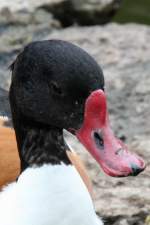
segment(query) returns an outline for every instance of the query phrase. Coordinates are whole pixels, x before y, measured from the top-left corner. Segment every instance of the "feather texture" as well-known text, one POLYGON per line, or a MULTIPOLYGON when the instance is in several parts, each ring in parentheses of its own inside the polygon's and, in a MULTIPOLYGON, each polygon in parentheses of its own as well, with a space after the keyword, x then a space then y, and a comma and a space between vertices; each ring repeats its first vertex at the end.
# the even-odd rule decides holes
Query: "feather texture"
POLYGON ((75 166, 60 164, 62 165, 45 165, 41 167, 37 168, 29 168, 24 171, 20 176, 17 182, 15 182, 7 186, 0 194, 0 225, 52 225, 56 224, 65 225, 103 225, 102 221, 96 216, 92 201, 87 189, 83 182, 81 178, 74 167, 75 166))

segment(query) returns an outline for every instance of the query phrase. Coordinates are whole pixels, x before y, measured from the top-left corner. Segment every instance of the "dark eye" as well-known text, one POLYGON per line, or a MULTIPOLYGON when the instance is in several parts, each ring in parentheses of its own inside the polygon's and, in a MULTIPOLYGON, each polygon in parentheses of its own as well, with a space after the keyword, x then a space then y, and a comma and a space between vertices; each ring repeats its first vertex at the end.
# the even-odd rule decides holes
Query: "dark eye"
POLYGON ((53 93, 59 95, 59 96, 63 96, 63 93, 61 87, 55 82, 51 82, 50 87, 53 93))

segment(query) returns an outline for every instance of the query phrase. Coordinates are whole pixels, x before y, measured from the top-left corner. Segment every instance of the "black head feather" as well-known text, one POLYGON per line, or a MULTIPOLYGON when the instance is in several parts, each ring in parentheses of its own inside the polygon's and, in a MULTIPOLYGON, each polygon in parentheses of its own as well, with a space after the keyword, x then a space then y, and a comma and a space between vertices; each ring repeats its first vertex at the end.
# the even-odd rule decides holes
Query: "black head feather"
MULTIPOLYGON (((63 128, 67 129, 71 128, 78 129, 82 123, 84 110, 84 104, 86 99, 93 90, 100 89, 104 89, 104 79, 102 71, 100 67, 90 55, 80 48, 68 42, 56 40, 36 42, 27 45, 19 55, 11 67, 12 71, 12 80, 10 90, 10 101, 14 125, 16 132, 18 146, 21 152, 26 137, 29 130, 45 128, 51 130, 55 130, 57 129, 62 131, 63 128)), ((21 159, 25 161, 25 159, 20 152, 21 159)))

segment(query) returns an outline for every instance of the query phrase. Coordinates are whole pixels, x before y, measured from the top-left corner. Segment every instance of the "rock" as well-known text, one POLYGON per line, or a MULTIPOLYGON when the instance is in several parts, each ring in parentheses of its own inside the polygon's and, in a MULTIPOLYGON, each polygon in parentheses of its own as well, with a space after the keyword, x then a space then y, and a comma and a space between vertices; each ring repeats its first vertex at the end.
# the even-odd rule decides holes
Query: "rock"
POLYGON ((72 11, 75 16, 74 15, 73 21, 82 25, 89 25, 100 24, 104 24, 110 21, 115 13, 119 9, 121 1, 115 0, 72 0, 71 3, 72 11))
POLYGON ((10 107, 8 103, 8 92, 5 90, 1 88, 0 89, 0 107, 1 105, 0 110, 0 116, 6 116, 10 117, 10 107))
POLYGON ((118 222, 113 224, 115 225, 129 225, 128 221, 126 220, 128 219, 123 218, 125 219, 121 219, 120 221, 116 221, 118 222))
POLYGON ((1 16, 1 17, 4 16, 4 19, 2 17, 2 21, 5 20, 5 21, 10 22, 16 22, 17 19, 17 21, 21 23, 26 24, 29 19, 30 21, 30 14, 35 13, 38 8, 41 8, 53 14, 53 15, 56 19, 60 21, 63 26, 68 26, 73 24, 76 23, 84 25, 95 24, 103 24, 109 22, 113 16, 120 6, 121 0, 65 0, 38 0, 18 1, 20 0, 13 1, 9 1, 11 0, 5 1, 3 0, 0 6, 1 16), (18 15, 21 20, 19 21, 18 19, 18 15))
POLYGON ((55 28, 53 27, 58 28, 60 27, 60 23, 55 19, 54 19, 52 14, 42 9, 38 9, 38 8, 34 11, 21 11, 13 12, 8 8, 3 8, 0 12, 0 25, 1 27, 13 25, 20 26, 28 26, 40 24, 48 24, 49 26, 50 27, 55 28))
POLYGON ((25 0, 19 1, 21 0, 16 0, 12 1, 10 0, 4 1, 6 0, 1 0, 0 9, 0 11, 4 9, 4 8, 8 8, 11 12, 23 11, 32 12, 37 8, 44 4, 57 4, 63 1, 61 0, 25 0))
POLYGON ((46 10, 41 9, 37 9, 31 16, 30 21, 31 25, 32 23, 37 24, 49 24, 49 27, 54 28, 60 28, 61 26, 61 25, 58 20, 54 19, 53 15, 51 13, 44 11, 46 10))
MULTIPOLYGON (((124 25, 110 24, 106 26, 80 27, 74 27, 63 29, 57 29, 53 30, 41 24, 36 26, 24 27, 11 26, 4 30, 0 31, 1 36, 0 43, 0 86, 8 89, 8 84, 10 80, 10 72, 6 70, 16 55, 24 45, 31 41, 36 40, 57 38, 70 41, 80 46, 90 53, 98 62, 102 67, 105 75, 106 83, 106 91, 108 99, 108 105, 110 113, 110 118, 112 126, 116 134, 126 141, 132 150, 138 153, 148 161, 146 170, 137 177, 117 178, 106 177, 100 170, 98 166, 78 142, 70 137, 68 137, 73 149, 78 151, 87 166, 94 185, 95 193, 95 207, 98 214, 104 217, 106 224, 113 225, 127 225, 143 225, 150 211, 150 165, 149 161, 150 153, 150 141, 149 143, 150 129, 149 119, 150 111, 150 91, 149 87, 150 79, 149 73, 150 69, 150 28, 146 26, 132 24, 128 25, 124 25)), ((0 107, 3 108, 1 103, 0 107)))

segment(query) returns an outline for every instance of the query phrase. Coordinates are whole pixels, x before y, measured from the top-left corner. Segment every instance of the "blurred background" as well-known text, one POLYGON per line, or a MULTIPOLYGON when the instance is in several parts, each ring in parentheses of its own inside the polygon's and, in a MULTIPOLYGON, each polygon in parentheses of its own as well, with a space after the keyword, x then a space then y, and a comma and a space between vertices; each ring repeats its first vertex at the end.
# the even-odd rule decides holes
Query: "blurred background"
POLYGON ((103 217, 106 225, 150 225, 150 119, 150 17, 150 0, 12 0, 0 0, 0 112, 9 111, 6 98, 9 87, 11 76, 10 72, 8 68, 16 56, 27 43, 37 40, 50 39, 61 39, 70 41, 78 45, 87 51, 96 59, 103 69, 106 82, 106 90, 108 98, 111 123, 116 135, 126 142, 132 151, 136 152, 144 158, 147 162, 147 167, 145 171, 137 177, 121 178, 111 178, 107 176, 100 170, 96 164, 82 148, 77 141, 70 137, 69 140, 75 150, 77 150, 85 162, 91 176, 94 185, 95 195, 95 205, 97 213, 103 217))
POLYGON ((122 3, 120 10, 118 11, 114 17, 113 21, 121 23, 126 23, 133 22, 138 23, 145 24, 149 25, 150 23, 150 4, 149 0, 131 0, 133 1, 127 0, 123 0, 122 3))

